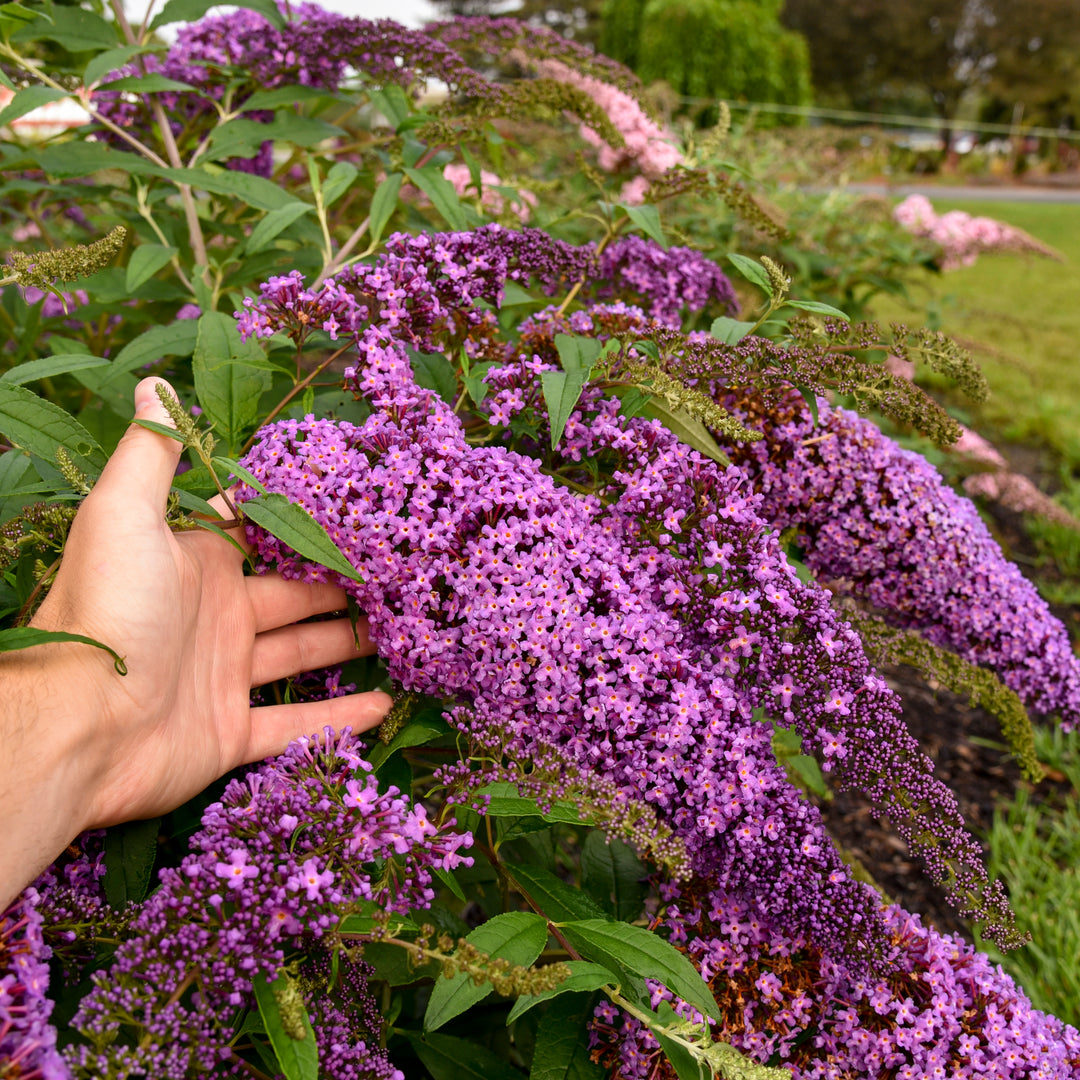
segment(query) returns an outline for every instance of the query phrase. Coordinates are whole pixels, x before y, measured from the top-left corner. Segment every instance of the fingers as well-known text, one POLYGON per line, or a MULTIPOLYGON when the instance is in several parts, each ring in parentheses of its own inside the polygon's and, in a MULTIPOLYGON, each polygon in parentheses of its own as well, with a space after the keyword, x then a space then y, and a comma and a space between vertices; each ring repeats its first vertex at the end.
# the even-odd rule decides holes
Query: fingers
POLYGON ((366 731, 378 725, 392 706, 392 697, 380 691, 372 691, 318 702, 265 706, 253 709, 250 740, 244 762, 251 762, 282 753, 289 742, 301 736, 320 733, 326 725, 338 731, 347 726, 356 731, 366 731))
MULTIPOLYGON (((248 577, 245 582, 258 633, 301 621, 313 615, 345 610, 347 597, 343 589, 327 584, 311 584, 297 580, 287 580, 274 572, 263 575, 248 577)), ((366 641, 366 622, 362 621, 357 625, 361 641, 366 641)))
MULTIPOLYGON (((156 519, 161 518, 183 445, 176 440, 133 424, 127 431, 107 463, 90 497, 109 496, 121 500, 126 507, 141 506, 152 511, 156 519)), ((136 409, 135 418, 152 421, 168 427, 174 426, 155 389, 160 383, 173 393, 172 388, 162 379, 152 377, 143 380, 137 385, 134 397, 136 409)))
POLYGON ((252 656, 251 686, 258 686, 302 672, 312 671, 374 653, 375 649, 366 638, 366 625, 360 638, 361 650, 357 650, 349 619, 336 619, 329 621, 301 624, 268 631, 256 636, 252 656))

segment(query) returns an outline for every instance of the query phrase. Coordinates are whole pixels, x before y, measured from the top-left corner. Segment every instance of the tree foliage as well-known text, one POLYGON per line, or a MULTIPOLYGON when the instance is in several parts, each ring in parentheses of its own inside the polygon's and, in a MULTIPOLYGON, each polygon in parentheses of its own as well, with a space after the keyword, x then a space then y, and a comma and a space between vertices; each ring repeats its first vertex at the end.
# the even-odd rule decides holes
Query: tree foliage
POLYGON ((784 25, 802 34, 809 44, 814 89, 841 97, 856 107, 881 108, 903 102, 906 107, 925 105, 944 118, 951 118, 965 95, 984 86, 1008 113, 1017 102, 1025 103, 1027 116, 1037 113, 1041 121, 1055 123, 1068 111, 1080 61, 1080 10, 1072 0, 909 0, 901 4, 878 0, 787 0, 782 16, 784 25))
POLYGON ((722 98, 804 105, 810 99, 809 62, 805 41, 798 35, 784 30, 779 21, 782 0, 609 0, 605 3, 602 44, 604 51, 632 67, 646 83, 664 79, 678 94, 701 99, 722 98))

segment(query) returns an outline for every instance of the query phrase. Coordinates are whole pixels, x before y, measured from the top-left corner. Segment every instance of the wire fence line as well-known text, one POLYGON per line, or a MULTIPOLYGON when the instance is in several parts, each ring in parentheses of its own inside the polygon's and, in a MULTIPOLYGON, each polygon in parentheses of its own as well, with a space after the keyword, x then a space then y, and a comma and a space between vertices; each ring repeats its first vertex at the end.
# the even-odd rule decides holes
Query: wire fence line
POLYGON ((883 113, 874 113, 814 106, 804 106, 680 96, 679 100, 685 104, 714 105, 723 101, 731 110, 753 111, 798 115, 816 118, 883 124, 902 127, 918 127, 939 131, 944 128, 960 131, 1002 135, 1012 137, 1044 137, 1080 142, 1080 131, 1019 124, 1008 124, 883 113))

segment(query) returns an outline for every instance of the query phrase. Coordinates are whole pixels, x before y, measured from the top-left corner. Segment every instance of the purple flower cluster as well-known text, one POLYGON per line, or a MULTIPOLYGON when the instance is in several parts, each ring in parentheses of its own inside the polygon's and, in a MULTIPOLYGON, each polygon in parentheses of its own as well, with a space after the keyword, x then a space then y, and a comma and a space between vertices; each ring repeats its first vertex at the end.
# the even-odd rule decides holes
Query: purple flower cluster
MULTIPOLYGON (((622 418, 617 403, 587 392, 564 437, 580 458, 611 454, 618 462, 604 497, 578 498, 543 475, 537 462, 497 447, 470 447, 448 406, 415 385, 400 339, 435 346, 435 330, 467 329, 474 287, 470 267, 485 267, 464 237, 395 238, 385 261, 359 272, 366 295, 375 284, 396 294, 356 341, 361 364, 346 376, 377 410, 363 428, 312 419, 267 427, 244 463, 264 484, 306 506, 366 579, 353 590, 373 621, 374 638, 394 677, 413 690, 471 701, 476 728, 498 728, 526 758, 531 744, 555 745, 669 816, 687 845, 697 873, 750 895, 764 916, 833 946, 872 949, 872 917, 810 807, 787 782, 770 751, 771 728, 755 709, 780 717, 833 764, 839 781, 864 788, 926 860, 933 876, 984 904, 995 934, 1008 938, 1008 913, 999 889, 987 887, 977 845, 965 835, 954 803, 898 720, 898 701, 869 667, 854 633, 835 616, 824 593, 801 585, 756 511, 758 501, 737 469, 724 471, 689 450, 657 423, 622 418)), ((487 376, 508 422, 514 416, 505 392, 516 393, 520 409, 538 411, 543 361, 523 359, 487 376)), ((328 572, 302 564, 280 541, 251 530, 260 555, 289 574, 320 580, 328 572)), ((265 303, 242 319, 243 330, 296 329, 291 315, 278 314, 265 303)))
POLYGON ((823 577, 842 580, 880 609, 919 629, 928 639, 992 670, 1036 713, 1059 716, 1069 730, 1080 722, 1080 661, 1073 652, 1066 630, 1015 565, 1006 559, 972 503, 953 492, 926 458, 901 448, 866 420, 821 402, 818 425, 804 408, 796 409, 793 418, 768 430, 766 441, 737 449, 742 466, 764 498, 763 513, 782 527, 797 526, 808 565, 823 577))
MULTIPOLYGON (((370 901, 391 913, 430 905, 432 871, 472 864, 460 851, 471 844, 471 836, 432 823, 421 804, 413 805, 392 786, 381 794, 370 766, 357 755, 362 746, 348 731, 337 737, 328 731, 324 739, 297 739, 284 755, 228 785, 221 801, 209 807, 180 867, 163 870, 159 887, 140 910, 109 971, 100 971, 73 1022, 89 1043, 69 1052, 69 1062, 80 1076, 142 1074, 165 1078, 187 1076, 190 1069, 209 1072, 230 1059, 234 1015, 250 1003, 253 979, 276 976, 289 949, 303 942, 313 951, 344 915, 370 901), (118 1038, 122 1017, 140 1029, 134 1045, 118 1038)), ((344 1077, 355 1076, 355 1061, 379 1058, 386 1077, 393 1074, 380 1051, 352 1045, 336 1049, 344 1077)), ((329 1020, 332 1031, 351 1029, 345 1018, 329 1020)), ((337 1077, 324 1061, 320 1075, 337 1077)))
MULTIPOLYGON (((714 1034, 761 1062, 778 1059, 793 1070, 795 1080, 835 1080, 838 1076, 914 1080, 938 1077, 955 1080, 1061 1080, 1080 1077, 1080 1031, 1035 1009, 1009 976, 965 942, 922 925, 919 918, 893 905, 883 910, 890 960, 883 976, 857 975, 801 941, 769 933, 751 909, 733 897, 710 898, 710 906, 668 885, 667 930, 697 962, 715 995, 724 1020, 714 1034)), ((606 1063, 613 1065, 612 1080, 646 1080, 664 1059, 658 1043, 643 1025, 603 1004, 597 1011, 593 1040, 606 1063)), ((663 987, 652 983, 654 1005, 665 999, 689 1019, 693 1011, 663 987)))
POLYGON ((20 1080, 67 1080, 69 1074, 56 1047, 56 1031, 48 1022, 54 1005, 47 996, 49 981, 48 959, 52 953, 42 936, 42 915, 37 909, 39 897, 36 889, 30 888, 0 916, 0 1076, 16 1077, 20 1080))
MULTIPOLYGON (((500 85, 467 64, 460 50, 475 52, 481 43, 501 54, 499 43, 507 42, 507 48, 525 48, 532 56, 556 58, 576 69, 628 89, 637 81, 624 66, 595 54, 549 30, 512 19, 464 19, 419 30, 408 29, 389 19, 370 20, 339 15, 302 1, 291 9, 289 21, 278 29, 250 8, 207 18, 182 28, 165 58, 145 56, 116 75, 160 74, 198 88, 198 93, 167 91, 159 95, 175 135, 189 127, 209 131, 218 117, 205 98, 221 101, 228 87, 234 109, 256 91, 297 84, 335 91, 348 72, 359 72, 375 86, 394 84, 413 91, 428 78, 443 81, 454 95, 498 102, 505 93, 500 85)), ((105 90, 95 94, 95 105, 104 116, 119 125, 145 131, 151 125, 147 102, 122 93, 105 90)), ((232 167, 268 176, 272 168, 271 146, 266 142, 255 158, 231 160, 232 167)), ((272 119, 272 112, 250 112, 244 118, 264 122, 272 119)), ((101 136, 112 141, 117 137, 104 131, 101 136)))
POLYGON ((434 349, 443 338, 466 335, 464 345, 473 355, 483 352, 501 356, 504 350, 493 314, 474 301, 500 306, 506 281, 536 288, 551 296, 585 280, 584 296, 641 298, 649 307, 652 318, 667 326, 679 326, 681 313, 695 313, 714 303, 722 311, 732 311, 737 301, 730 281, 714 264, 690 248, 667 248, 633 235, 614 242, 597 259, 594 245, 572 246, 538 229, 510 230, 493 223, 470 232, 391 236, 377 266, 352 266, 314 290, 305 288, 299 271, 272 278, 260 286, 260 299, 246 298, 237 323, 243 336, 269 337, 276 332, 289 334, 299 346, 313 329, 323 329, 336 341, 341 336, 359 334, 370 320, 413 347, 434 349))

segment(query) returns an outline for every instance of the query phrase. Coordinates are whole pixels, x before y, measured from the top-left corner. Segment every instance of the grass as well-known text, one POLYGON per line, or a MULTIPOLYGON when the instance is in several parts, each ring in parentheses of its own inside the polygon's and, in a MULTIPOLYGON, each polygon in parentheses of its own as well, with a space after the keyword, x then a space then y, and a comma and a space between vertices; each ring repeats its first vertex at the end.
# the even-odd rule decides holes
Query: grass
POLYGON ((1080 470, 1080 361, 1080 204, 961 201, 934 198, 933 203, 939 213, 954 209, 995 218, 1019 227, 1060 251, 1067 261, 1063 263, 1021 254, 985 255, 973 266, 940 274, 922 273, 911 290, 910 306, 888 297, 874 303, 874 317, 882 321, 928 322, 972 346, 992 386, 992 400, 972 411, 977 427, 1011 441, 1035 442, 1049 447, 1072 468, 1080 470))
POLYGON ((1020 789, 1011 804, 997 813, 988 838, 991 854, 988 871, 1006 883, 1019 924, 1031 932, 1033 941, 1021 949, 1002 955, 990 943, 980 942, 980 947, 1010 972, 1036 1006, 1080 1027, 1080 792, 1080 736, 1063 734, 1060 729, 1036 729, 1036 749, 1040 760, 1071 782, 1072 792, 1054 804, 1037 804, 1027 787, 1020 789))
MULTIPOLYGON (((933 198, 935 211, 958 209, 1017 225, 1062 253, 1065 263, 1019 254, 987 255, 973 266, 938 275, 926 272, 915 283, 908 306, 890 297, 875 301, 872 312, 877 320, 925 323, 942 329, 973 350, 987 377, 993 396, 983 406, 957 401, 974 427, 992 439, 1049 448, 1060 467, 1058 500, 1074 514, 1080 509, 1080 204, 989 202, 933 198)), ((1038 758, 1072 785, 1067 796, 1052 796, 1025 786, 997 813, 988 837, 990 874, 1006 883, 1019 924, 1032 932, 1031 944, 1004 955, 986 941, 979 945, 1017 980, 1036 1006, 1080 1027, 1080 735, 1065 736, 1059 729, 1035 729, 1038 758)), ((1024 524, 1038 554, 1034 576, 1043 595, 1062 606, 1080 604, 1080 535, 1062 526, 1031 518, 1024 524)), ((931 377, 926 384, 937 397, 945 384, 931 377)))

